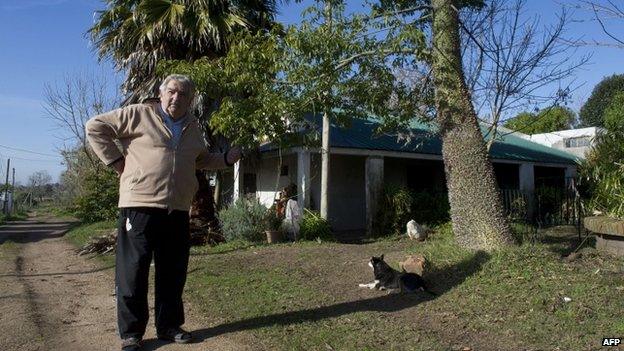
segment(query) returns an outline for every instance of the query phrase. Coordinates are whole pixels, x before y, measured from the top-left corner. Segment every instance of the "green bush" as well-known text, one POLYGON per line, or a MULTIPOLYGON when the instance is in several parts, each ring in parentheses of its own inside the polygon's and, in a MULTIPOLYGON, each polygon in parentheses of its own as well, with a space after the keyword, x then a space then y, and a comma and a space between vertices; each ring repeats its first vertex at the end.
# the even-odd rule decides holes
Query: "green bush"
POLYGON ((240 240, 245 240, 255 242, 261 241, 265 238, 264 233, 266 220, 267 208, 254 198, 240 198, 228 207, 218 212, 218 217, 220 221, 224 237, 227 241, 240 240))
POLYGON ((412 206, 414 202, 413 193, 407 188, 391 184, 385 187, 382 198, 378 206, 378 210, 373 230, 374 236, 380 236, 398 234, 402 233, 405 225, 410 219, 412 206))
POLYGON ((624 127, 599 134, 596 138, 596 144, 581 164, 580 169, 581 178, 586 182, 585 187, 586 194, 589 198, 589 209, 601 211, 607 215, 618 218, 624 218, 624 165, 621 160, 624 160, 624 127))
POLYGON ((407 222, 412 219, 421 224, 436 225, 450 221, 448 195, 444 192, 437 192, 423 191, 415 192, 405 187, 394 185, 389 185, 384 189, 384 193, 380 203, 373 231, 376 236, 399 234, 404 233, 407 222))
POLYGON ((118 214, 118 207, 117 207, 119 195, 118 190, 118 177, 112 170, 106 169, 105 171, 97 173, 91 173, 85 176, 83 183, 84 192, 77 197, 75 204, 74 212, 77 218, 86 223, 115 220, 118 214))
POLYGON ((413 193, 413 203, 411 209, 411 219, 413 219, 420 224, 425 223, 431 225, 438 225, 450 221, 450 205, 448 199, 448 193, 444 192, 436 192, 422 191, 413 193))
POLYGON ((304 214, 300 224, 300 236, 302 240, 314 240, 318 238, 325 241, 329 241, 334 239, 329 222, 321 217, 319 213, 304 209, 304 214))

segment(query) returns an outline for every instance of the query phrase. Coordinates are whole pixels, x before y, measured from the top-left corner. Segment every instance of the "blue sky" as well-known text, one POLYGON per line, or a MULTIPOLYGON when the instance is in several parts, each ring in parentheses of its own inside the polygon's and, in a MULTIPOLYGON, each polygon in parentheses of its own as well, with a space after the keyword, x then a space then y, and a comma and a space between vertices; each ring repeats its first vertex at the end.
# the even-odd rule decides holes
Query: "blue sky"
MULTIPOLYGON (((120 79, 121 75, 113 71, 110 63, 98 61, 84 34, 92 24, 94 11, 104 8, 104 3, 98 0, 0 0, 0 81, 0 170, 0 180, 4 182, 6 159, 11 156, 12 166, 16 168, 16 181, 26 183, 29 175, 39 170, 47 170, 55 181, 64 168, 60 163, 57 150, 64 144, 57 136, 61 133, 43 111, 43 91, 45 83, 61 82, 65 76, 88 72, 120 79), (30 153, 12 149, 21 149, 36 152, 30 153)), ((577 50, 578 55, 593 53, 590 64, 577 73, 576 81, 583 84, 573 95, 571 106, 576 111, 588 97, 594 85, 605 76, 624 72, 623 61, 624 49, 601 47, 584 47, 577 50)), ((527 15, 538 14, 545 23, 552 20, 562 1, 556 0, 527 0, 527 15)), ((589 40, 606 40, 596 22, 574 22, 570 27, 569 36, 589 40)), ((278 20, 288 23, 298 23, 300 11, 310 4, 310 0, 306 0, 301 3, 292 2, 281 7, 278 20)), ((348 7, 356 11, 361 8, 361 1, 351 1, 348 7)), ((589 18, 589 14, 576 10, 574 18, 589 18)), ((623 33, 624 23, 614 24, 614 31, 623 33)))

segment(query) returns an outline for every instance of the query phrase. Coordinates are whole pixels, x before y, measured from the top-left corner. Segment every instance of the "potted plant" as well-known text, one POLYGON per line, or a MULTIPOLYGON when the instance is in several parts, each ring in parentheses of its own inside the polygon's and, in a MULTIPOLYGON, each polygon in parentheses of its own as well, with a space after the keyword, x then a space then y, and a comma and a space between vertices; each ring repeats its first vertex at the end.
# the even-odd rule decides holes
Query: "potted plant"
POLYGON ((267 210, 264 221, 265 232, 267 239, 267 241, 269 244, 278 242, 281 238, 280 227, 282 223, 282 220, 276 212, 274 207, 272 207, 267 210))

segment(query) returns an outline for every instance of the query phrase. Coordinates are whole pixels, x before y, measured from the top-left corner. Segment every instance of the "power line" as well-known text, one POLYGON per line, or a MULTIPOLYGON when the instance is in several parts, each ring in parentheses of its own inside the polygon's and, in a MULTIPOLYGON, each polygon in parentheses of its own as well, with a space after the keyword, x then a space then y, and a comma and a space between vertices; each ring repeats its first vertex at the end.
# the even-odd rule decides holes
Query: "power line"
MULTIPOLYGON (((18 157, 12 155, 8 155, 0 153, 0 161, 1 161, 5 158, 21 160, 27 161, 40 162, 59 162, 57 163, 63 162, 63 160, 59 158, 54 160, 50 159, 34 159, 18 157)), ((0 173, 3 174, 2 170, 0 168, 0 173)))
POLYGON ((35 154, 46 156, 58 157, 58 155, 49 154, 37 152, 29 150, 18 148, 11 147, 3 145, 0 145, 1 148, 4 148, 12 150, 17 151, 25 152, 35 154))
POLYGON ((47 159, 35 159, 23 158, 12 156, 11 156, 8 158, 14 159, 27 161, 42 162, 55 162, 59 163, 64 162, 60 159, 55 160, 47 159))

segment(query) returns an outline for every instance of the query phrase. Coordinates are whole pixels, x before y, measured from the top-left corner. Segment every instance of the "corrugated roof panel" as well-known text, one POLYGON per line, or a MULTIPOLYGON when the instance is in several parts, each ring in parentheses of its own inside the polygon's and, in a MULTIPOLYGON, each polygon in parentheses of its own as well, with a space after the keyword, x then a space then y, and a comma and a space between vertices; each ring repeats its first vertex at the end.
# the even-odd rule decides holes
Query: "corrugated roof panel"
MULTIPOLYGON (((330 133, 330 146, 332 147, 416 153, 432 154, 441 155, 442 145, 440 137, 435 133, 436 129, 435 125, 422 122, 411 122, 411 140, 407 143, 399 139, 397 135, 383 134, 376 133, 380 123, 371 120, 353 119, 349 127, 340 127, 332 123, 330 133)), ((527 162, 575 164, 577 159, 574 155, 518 137, 512 134, 506 134, 495 141, 490 150, 490 158, 527 162)), ((321 132, 321 119, 318 117, 309 119, 316 125, 317 132, 321 132)), ((261 147, 261 153, 275 149, 269 144, 261 147)), ((487 128, 482 128, 482 132, 486 136, 487 128)))

